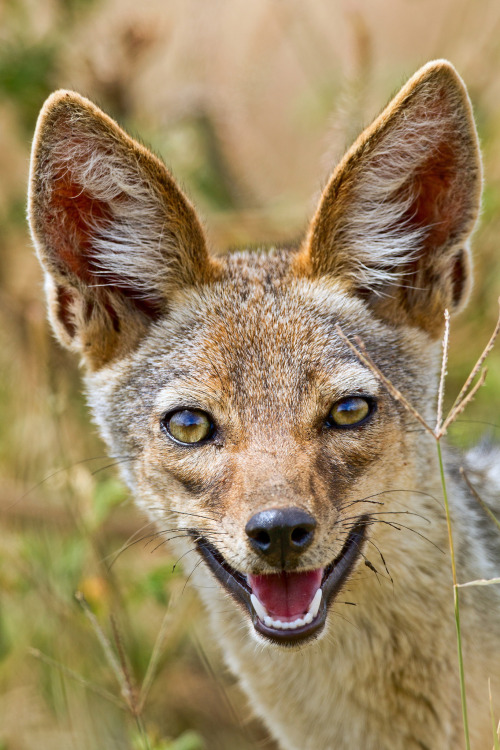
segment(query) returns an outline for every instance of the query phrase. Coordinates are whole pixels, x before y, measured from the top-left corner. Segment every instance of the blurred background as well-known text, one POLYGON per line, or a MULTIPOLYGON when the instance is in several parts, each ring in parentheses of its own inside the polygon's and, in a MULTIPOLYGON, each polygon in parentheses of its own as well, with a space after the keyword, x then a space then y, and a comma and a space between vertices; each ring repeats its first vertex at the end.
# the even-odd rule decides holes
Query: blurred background
MULTIPOLYGON (((500 286, 500 7, 498 0, 251 0, 0 0, 0 574, 0 750, 40 748, 87 750, 245 750, 275 747, 254 719, 206 632, 195 594, 154 538, 126 495, 86 413, 76 361, 55 344, 46 322, 40 271, 33 254, 25 222, 25 196, 30 144, 37 114, 46 96, 57 87, 73 88, 92 99, 161 155, 197 206, 214 249, 300 240, 320 191, 343 150, 414 70, 431 58, 446 57, 454 63, 469 86, 482 143, 486 171, 482 223, 475 236, 476 282, 470 306, 453 324, 448 390, 451 401, 494 327, 500 286)), ((449 436, 459 446, 499 435, 500 347, 490 357, 487 384, 449 436)))

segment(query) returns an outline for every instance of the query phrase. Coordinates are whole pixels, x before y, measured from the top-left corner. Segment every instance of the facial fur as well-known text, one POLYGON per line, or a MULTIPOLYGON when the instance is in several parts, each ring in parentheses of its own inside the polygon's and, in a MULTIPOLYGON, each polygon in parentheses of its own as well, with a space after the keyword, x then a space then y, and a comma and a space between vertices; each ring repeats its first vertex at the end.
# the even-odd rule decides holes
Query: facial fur
MULTIPOLYGON (((305 509, 319 521, 313 544, 301 558, 283 566, 288 570, 311 570, 325 567, 337 557, 356 521, 366 517, 370 536, 377 538, 376 525, 384 520, 384 513, 377 513, 384 491, 392 492, 408 485, 408 459, 418 439, 413 431, 407 435, 409 416, 339 338, 336 324, 348 335, 355 331, 376 356, 379 365, 425 414, 434 402, 435 381, 422 376, 422 344, 428 336, 374 322, 363 303, 352 299, 334 282, 319 284, 293 278, 294 251, 274 251, 228 256, 216 281, 199 295, 181 295, 173 301, 168 320, 157 323, 133 356, 87 377, 88 394, 95 416, 115 456, 126 457, 122 472, 143 506, 171 536, 186 534, 183 553, 197 536, 209 540, 232 567, 244 575, 273 573, 277 571, 249 547, 244 527, 256 511, 293 506, 305 509), (216 428, 213 437, 203 445, 180 446, 167 436, 161 425, 163 415, 182 408, 203 410, 212 416, 216 428), (366 424, 345 430, 326 425, 329 410, 339 399, 358 394, 372 398, 377 409, 366 424), (151 374, 144 384, 144 371, 151 374)), ((432 346, 424 373, 434 367, 432 346)))

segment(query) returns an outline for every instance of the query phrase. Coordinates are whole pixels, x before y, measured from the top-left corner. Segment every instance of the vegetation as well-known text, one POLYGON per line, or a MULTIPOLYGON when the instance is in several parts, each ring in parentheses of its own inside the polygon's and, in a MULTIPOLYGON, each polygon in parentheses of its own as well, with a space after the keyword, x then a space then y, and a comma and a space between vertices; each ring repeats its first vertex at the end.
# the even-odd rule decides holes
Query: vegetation
MULTIPOLYGON (((54 343, 46 323, 41 277, 26 230, 24 211, 30 135, 44 97, 56 87, 75 88, 98 102, 133 133, 140 133, 165 160, 204 214, 213 244, 222 251, 230 246, 295 240, 304 228, 312 196, 350 140, 406 77, 429 58, 449 57, 470 87, 484 152, 486 185, 482 223, 475 237, 476 283, 469 309, 454 325, 446 392, 457 393, 472 366, 478 347, 495 325, 500 284, 500 102, 497 71, 500 60, 500 14, 495 0, 421 0, 413 3, 360 1, 354 5, 318 0, 310 3, 236 0, 215 6, 202 0, 153 0, 145 5, 126 0, 5 0, 0 7, 0 468, 0 536, 0 750, 27 750, 32 747, 149 750, 273 750, 264 730, 249 719, 247 707, 206 632, 194 592, 174 567, 167 550, 148 537, 150 529, 127 497, 86 414, 77 363, 54 343)), ((489 375, 477 398, 449 428, 447 437, 461 446, 475 442, 483 434, 499 439, 500 355, 498 347, 489 354, 489 375)), ((498 722, 500 696, 492 696, 492 718, 498 722)))

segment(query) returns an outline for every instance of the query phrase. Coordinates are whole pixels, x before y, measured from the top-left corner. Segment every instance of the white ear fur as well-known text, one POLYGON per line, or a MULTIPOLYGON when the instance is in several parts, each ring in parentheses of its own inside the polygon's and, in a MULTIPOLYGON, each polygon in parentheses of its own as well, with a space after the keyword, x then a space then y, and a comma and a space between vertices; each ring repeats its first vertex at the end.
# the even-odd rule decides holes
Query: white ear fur
POLYGON ((144 147, 132 139, 92 103, 72 92, 60 91, 48 98, 40 115, 33 144, 29 199, 29 217, 33 238, 43 267, 50 278, 48 283, 51 317, 56 333, 64 344, 88 353, 94 348, 89 338, 90 327, 94 336, 100 331, 108 343, 100 342, 100 349, 110 357, 124 328, 139 328, 168 308, 169 295, 179 287, 200 283, 209 275, 213 261, 209 260, 203 233, 193 208, 177 186, 163 164, 144 147))
POLYGON ((432 277, 441 277, 441 292, 431 305, 433 312, 446 306, 455 309, 463 302, 468 286, 468 252, 466 244, 478 216, 481 185, 481 169, 477 138, 470 104, 464 85, 453 67, 445 61, 434 61, 418 71, 371 126, 361 135, 336 169, 325 190, 310 228, 305 251, 312 266, 312 273, 330 273, 341 279, 354 293, 358 292, 386 316, 401 319, 401 309, 391 311, 386 299, 377 304, 377 298, 398 296, 397 308, 402 304, 401 290, 405 287, 414 288, 406 297, 404 314, 408 322, 430 329, 421 312, 432 296, 432 277), (418 287, 422 288, 419 302, 418 287))

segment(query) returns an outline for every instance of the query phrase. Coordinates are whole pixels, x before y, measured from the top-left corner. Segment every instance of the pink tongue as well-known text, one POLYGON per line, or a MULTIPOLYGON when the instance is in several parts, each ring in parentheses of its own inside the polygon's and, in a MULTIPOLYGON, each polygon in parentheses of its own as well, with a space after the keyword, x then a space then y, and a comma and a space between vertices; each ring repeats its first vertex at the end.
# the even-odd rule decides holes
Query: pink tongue
POLYGON ((296 617, 306 613, 313 598, 321 583, 323 572, 321 568, 313 571, 301 572, 282 572, 278 574, 256 575, 248 574, 247 579, 252 590, 269 614, 281 617, 296 617))

